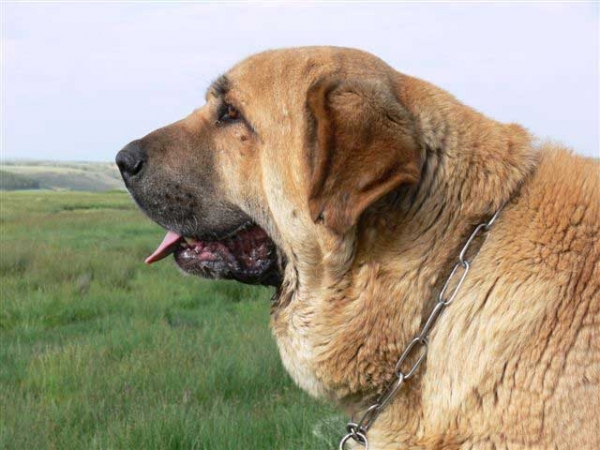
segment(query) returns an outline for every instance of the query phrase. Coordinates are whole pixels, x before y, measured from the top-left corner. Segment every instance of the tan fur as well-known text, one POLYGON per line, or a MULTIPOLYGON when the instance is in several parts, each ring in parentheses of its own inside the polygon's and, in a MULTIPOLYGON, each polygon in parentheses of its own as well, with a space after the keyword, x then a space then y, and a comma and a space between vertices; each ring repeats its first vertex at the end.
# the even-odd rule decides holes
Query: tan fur
MULTIPOLYGON (((288 258, 285 279, 272 313, 272 328, 285 366, 295 381, 310 394, 335 401, 350 414, 358 414, 392 379, 395 362, 427 315, 464 242, 475 225, 490 217, 504 201, 509 201, 487 238, 476 243, 480 248, 461 293, 433 328, 426 363, 376 422, 368 434, 372 449, 600 449, 600 182, 598 162, 573 155, 566 149, 550 144, 537 145, 522 127, 490 120, 433 85, 399 73, 371 55, 355 50, 323 47, 271 51, 251 57, 227 73, 233 87, 227 98, 239 105, 257 132, 254 137, 238 127, 213 137, 222 150, 217 156, 218 175, 230 201, 243 207, 272 237, 288 258), (379 120, 378 111, 391 102, 396 104, 398 131, 379 120), (352 92, 333 99, 325 97, 338 88, 322 80, 336 79, 352 92)), ((192 120, 204 120, 212 109, 210 101, 192 120)))

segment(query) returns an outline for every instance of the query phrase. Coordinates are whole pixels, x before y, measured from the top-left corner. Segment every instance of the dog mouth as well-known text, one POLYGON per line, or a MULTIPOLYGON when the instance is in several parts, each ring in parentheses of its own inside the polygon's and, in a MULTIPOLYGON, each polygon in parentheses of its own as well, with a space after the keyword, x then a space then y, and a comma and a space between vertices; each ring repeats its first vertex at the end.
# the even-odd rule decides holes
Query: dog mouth
POLYGON ((154 253, 147 258, 145 262, 151 264, 163 259, 172 254, 178 266, 185 272, 202 277, 214 279, 231 279, 248 284, 276 286, 281 285, 281 272, 279 268, 277 247, 264 229, 252 222, 247 222, 237 228, 232 232, 220 237, 206 237, 183 236, 169 230, 165 237, 154 253))

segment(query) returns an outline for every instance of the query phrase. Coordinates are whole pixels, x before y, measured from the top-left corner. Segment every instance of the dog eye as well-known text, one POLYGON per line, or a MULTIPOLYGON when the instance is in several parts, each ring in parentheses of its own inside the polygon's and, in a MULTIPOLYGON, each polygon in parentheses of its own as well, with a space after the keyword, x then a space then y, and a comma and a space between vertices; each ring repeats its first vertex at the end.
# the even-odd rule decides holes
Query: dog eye
POLYGON ((232 123, 241 120, 241 114, 236 108, 229 104, 225 104, 220 108, 218 120, 218 123, 232 123))

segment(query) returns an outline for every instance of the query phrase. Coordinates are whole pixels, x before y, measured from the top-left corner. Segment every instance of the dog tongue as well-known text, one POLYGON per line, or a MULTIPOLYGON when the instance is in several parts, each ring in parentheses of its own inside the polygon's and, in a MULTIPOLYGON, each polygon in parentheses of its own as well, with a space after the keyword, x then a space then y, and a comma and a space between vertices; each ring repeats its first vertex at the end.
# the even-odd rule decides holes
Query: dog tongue
POLYGON ((181 236, 169 230, 162 242, 154 252, 153 254, 148 257, 145 261, 146 264, 151 264, 160 260, 166 257, 174 251, 177 244, 182 238, 181 236))

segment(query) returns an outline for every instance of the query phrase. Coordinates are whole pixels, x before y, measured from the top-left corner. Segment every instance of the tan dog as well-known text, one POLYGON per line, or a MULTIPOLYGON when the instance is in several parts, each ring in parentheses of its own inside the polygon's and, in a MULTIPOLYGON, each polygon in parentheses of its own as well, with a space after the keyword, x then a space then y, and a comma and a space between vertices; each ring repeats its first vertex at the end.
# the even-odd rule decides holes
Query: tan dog
POLYGON ((256 55, 237 65, 209 89, 205 105, 186 118, 128 145, 116 158, 127 185, 144 212, 170 231, 148 263, 173 253, 181 268, 196 274, 278 286, 272 309, 272 325, 283 362, 294 380, 311 395, 334 400, 350 414, 361 414, 395 377, 394 368, 401 353, 423 325, 470 232, 508 202, 485 239, 476 239, 469 273, 457 297, 432 328, 426 360, 367 431, 372 449, 600 449, 600 181, 598 161, 579 157, 556 145, 535 145, 527 131, 517 125, 498 123, 463 105, 446 92, 423 81, 399 73, 374 56, 357 50, 324 47, 272 51, 256 55))

